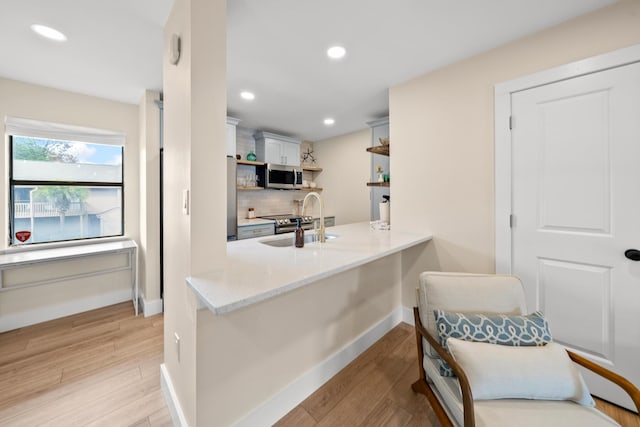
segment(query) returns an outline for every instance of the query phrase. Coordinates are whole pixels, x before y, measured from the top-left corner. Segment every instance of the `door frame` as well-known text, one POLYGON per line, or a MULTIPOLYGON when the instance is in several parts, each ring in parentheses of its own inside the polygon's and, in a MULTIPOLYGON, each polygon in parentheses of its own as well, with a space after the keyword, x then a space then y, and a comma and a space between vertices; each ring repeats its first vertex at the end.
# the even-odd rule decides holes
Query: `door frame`
MULTIPOLYGON (((625 65, 640 62, 640 44, 556 67, 494 85, 494 171, 495 195, 495 273, 508 274, 512 273, 512 241, 511 224, 512 202, 512 169, 511 134, 511 97, 513 93, 625 65)), ((513 126, 518 125, 514 120, 513 126)))

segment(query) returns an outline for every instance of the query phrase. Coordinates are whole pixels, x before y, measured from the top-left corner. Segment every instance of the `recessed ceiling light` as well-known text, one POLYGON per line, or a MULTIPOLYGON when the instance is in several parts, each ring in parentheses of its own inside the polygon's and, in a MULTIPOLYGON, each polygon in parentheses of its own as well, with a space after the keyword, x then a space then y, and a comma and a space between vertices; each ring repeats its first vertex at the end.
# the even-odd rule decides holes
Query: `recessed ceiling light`
POLYGON ((325 118, 324 120, 324 124, 328 126, 330 126, 334 124, 335 122, 336 121, 332 118, 325 118))
POLYGON ((56 41, 66 41, 67 39, 66 35, 59 31, 53 28, 43 25, 38 24, 34 24, 30 26, 32 30, 39 35, 48 39, 56 41))
POLYGON ((339 59, 345 56, 346 52, 345 48, 341 46, 332 46, 334 47, 330 47, 327 51, 327 54, 330 58, 335 59, 339 59))
POLYGON ((243 99, 248 100, 253 100, 255 99, 255 95, 251 92, 246 91, 242 91, 240 95, 243 99))

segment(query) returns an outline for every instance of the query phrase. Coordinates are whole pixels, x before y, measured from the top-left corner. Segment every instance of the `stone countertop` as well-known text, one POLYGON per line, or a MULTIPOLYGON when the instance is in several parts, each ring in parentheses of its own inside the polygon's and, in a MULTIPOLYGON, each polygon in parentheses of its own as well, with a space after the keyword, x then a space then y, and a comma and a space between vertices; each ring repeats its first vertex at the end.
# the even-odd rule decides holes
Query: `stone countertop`
POLYGON ((249 218, 245 218, 243 219, 238 219, 238 227, 254 225, 273 224, 274 220, 259 218, 247 219, 249 218))
POLYGON ((215 314, 219 315, 239 309, 356 267, 430 240, 432 236, 428 233, 417 233, 371 230, 369 222, 336 226, 328 228, 326 233, 339 236, 324 243, 307 243, 304 248, 296 248, 292 245, 287 247, 273 247, 260 242, 269 240, 292 239, 293 233, 227 242, 227 262, 222 267, 201 275, 189 277, 185 280, 203 304, 215 314))

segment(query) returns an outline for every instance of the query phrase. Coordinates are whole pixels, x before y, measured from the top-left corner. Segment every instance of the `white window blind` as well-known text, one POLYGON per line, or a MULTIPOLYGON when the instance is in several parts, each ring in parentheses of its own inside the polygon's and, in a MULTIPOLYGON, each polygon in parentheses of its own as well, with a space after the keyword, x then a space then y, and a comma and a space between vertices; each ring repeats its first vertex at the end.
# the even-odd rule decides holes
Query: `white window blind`
POLYGON ((20 136, 60 140, 124 146, 125 142, 126 134, 107 130, 56 123, 7 116, 5 119, 5 130, 6 134, 20 136))

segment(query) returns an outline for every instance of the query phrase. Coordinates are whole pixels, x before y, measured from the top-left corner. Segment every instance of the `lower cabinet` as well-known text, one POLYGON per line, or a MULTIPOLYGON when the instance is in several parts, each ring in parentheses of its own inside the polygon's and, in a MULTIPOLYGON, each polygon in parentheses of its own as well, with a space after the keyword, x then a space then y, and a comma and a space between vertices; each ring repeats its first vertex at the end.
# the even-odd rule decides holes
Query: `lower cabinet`
MULTIPOLYGON (((335 216, 325 216, 324 220, 325 226, 326 227, 330 227, 335 226, 335 216)), ((318 221, 319 221, 320 218, 316 217, 315 219, 314 217, 314 223, 318 221)))
POLYGON ((237 234, 237 240, 259 237, 267 236, 275 234, 275 226, 272 222, 267 224, 240 225, 239 224, 237 234))

